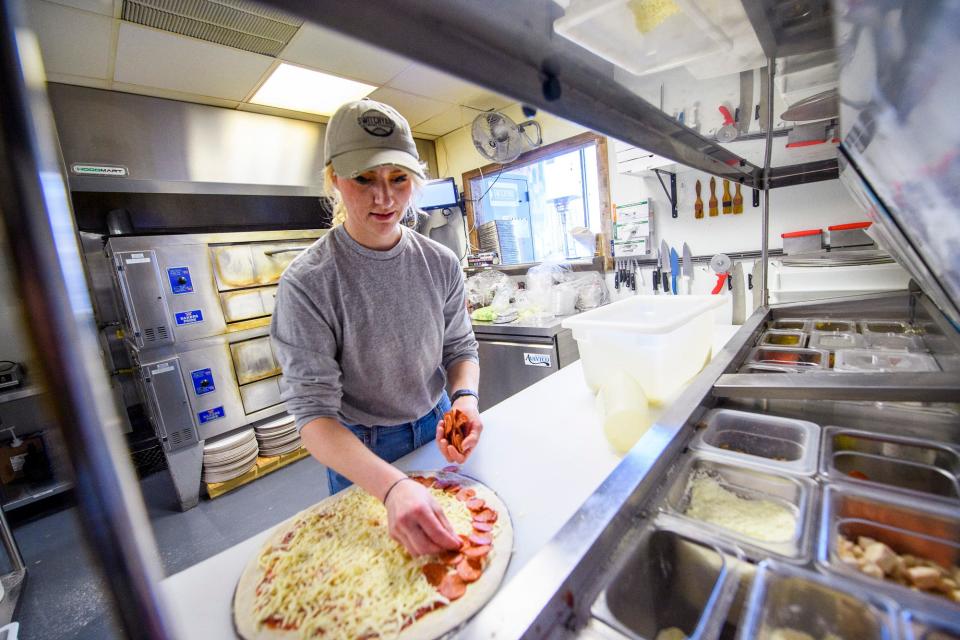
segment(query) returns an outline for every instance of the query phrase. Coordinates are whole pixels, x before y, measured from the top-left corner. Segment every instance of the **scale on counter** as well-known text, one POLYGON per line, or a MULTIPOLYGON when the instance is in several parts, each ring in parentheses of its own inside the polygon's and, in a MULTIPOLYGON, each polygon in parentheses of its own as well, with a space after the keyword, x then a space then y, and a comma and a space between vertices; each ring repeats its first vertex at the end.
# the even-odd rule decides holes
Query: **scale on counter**
POLYGON ((22 366, 18 363, 11 361, 0 361, 0 389, 9 388, 18 386, 22 383, 24 372, 22 366))

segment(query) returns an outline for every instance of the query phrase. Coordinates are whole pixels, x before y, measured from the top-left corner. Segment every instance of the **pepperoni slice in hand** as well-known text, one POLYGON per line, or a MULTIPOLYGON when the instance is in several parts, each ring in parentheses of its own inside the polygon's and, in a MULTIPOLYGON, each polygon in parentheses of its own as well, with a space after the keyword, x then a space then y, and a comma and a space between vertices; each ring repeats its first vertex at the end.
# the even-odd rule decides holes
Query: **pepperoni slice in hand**
POLYGON ((464 555, 468 558, 480 558, 484 557, 489 554, 491 548, 488 544, 483 546, 472 546, 467 548, 463 550, 464 555))
POLYGON ((463 560, 465 556, 458 551, 445 551, 439 555, 439 559, 446 565, 451 566, 455 566, 463 560))
POLYGON ((428 563, 422 567, 422 571, 430 585, 437 588, 442 582, 448 571, 447 566, 439 563, 428 563))
POLYGON ((443 579, 439 586, 438 591, 446 598, 451 601, 456 600, 463 596, 466 590, 466 584, 462 578, 456 573, 448 573, 443 579))
POLYGON ((492 540, 491 536, 480 534, 469 535, 469 539, 472 545, 477 546, 488 546, 492 544, 492 540))
POLYGON ((472 526, 474 531, 480 533, 488 533, 493 531, 493 525, 487 522, 472 521, 472 526))
POLYGON ((466 504, 467 508, 472 511, 477 512, 484 510, 486 504, 484 500, 479 498, 474 498, 467 501, 466 504))
POLYGON ((478 522, 484 522, 493 523, 497 521, 498 516, 497 512, 491 509, 487 508, 481 511, 474 514, 472 520, 478 522))
POLYGON ((482 570, 476 567, 468 560, 465 559, 459 563, 456 568, 457 574, 464 582, 469 583, 474 582, 481 577, 482 570))

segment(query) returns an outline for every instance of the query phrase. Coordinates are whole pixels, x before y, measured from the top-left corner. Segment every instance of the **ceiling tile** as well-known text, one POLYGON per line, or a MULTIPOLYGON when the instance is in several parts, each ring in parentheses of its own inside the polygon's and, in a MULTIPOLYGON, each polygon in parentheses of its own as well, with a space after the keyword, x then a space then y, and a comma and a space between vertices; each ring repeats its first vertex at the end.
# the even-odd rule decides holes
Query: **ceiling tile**
POLYGON ((413 63, 387 83, 388 87, 450 103, 466 105, 482 110, 503 108, 515 101, 495 94, 471 83, 418 63, 413 63))
POLYGON ((57 4, 71 7, 85 11, 96 13, 106 16, 111 17, 115 16, 115 5, 114 0, 49 0, 57 4))
POLYGON ((345 77, 377 85, 383 85, 411 64, 408 60, 365 43, 327 29, 309 23, 305 23, 278 57, 283 60, 299 64, 345 77))
POLYGON ((254 87, 273 62, 273 58, 170 33, 122 22, 120 27, 115 74, 115 81, 231 100, 242 100, 254 87))
POLYGON ((112 82, 106 79, 78 76, 67 74, 63 74, 52 72, 47 72, 47 81, 51 83, 57 83, 81 86, 103 89, 111 89, 112 82))
POLYGON ((451 104, 388 88, 381 88, 368 95, 373 100, 383 102, 393 107, 405 117, 414 129, 421 123, 441 113, 450 108, 451 104))
POLYGON ((29 22, 36 32, 40 43, 44 65, 48 72, 75 75, 108 80, 112 38, 113 22, 111 18, 50 3, 43 0, 35 0, 26 4, 29 22))
POLYGON ((456 105, 443 112, 421 123, 414 128, 414 133, 425 134, 435 136, 442 136, 470 123, 478 112, 460 105, 456 105))
POLYGON ((237 108, 241 103, 236 100, 231 100, 172 90, 119 82, 113 82, 110 90, 168 99, 229 108, 237 108))

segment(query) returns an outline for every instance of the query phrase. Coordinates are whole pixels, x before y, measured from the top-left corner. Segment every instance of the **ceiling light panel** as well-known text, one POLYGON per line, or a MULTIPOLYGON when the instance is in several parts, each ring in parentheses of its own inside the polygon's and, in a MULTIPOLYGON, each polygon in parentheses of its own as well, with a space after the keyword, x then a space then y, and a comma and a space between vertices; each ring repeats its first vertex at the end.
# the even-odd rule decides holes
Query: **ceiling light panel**
POLYGON ((284 12, 244 0, 124 0, 122 18, 127 21, 247 51, 275 57, 280 53, 304 22, 284 12))
POLYGON ((272 73, 252 98, 250 103, 321 115, 330 115, 344 102, 361 99, 375 90, 375 86, 346 79, 282 62, 272 73))

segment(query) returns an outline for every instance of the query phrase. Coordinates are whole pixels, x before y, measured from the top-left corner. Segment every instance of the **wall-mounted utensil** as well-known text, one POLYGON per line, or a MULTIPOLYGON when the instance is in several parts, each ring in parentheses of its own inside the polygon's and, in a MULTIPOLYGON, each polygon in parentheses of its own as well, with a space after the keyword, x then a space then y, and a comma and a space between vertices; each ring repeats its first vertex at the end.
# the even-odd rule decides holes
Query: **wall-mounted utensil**
POLYGON ((716 179, 713 177, 710 178, 710 197, 708 202, 709 208, 709 216, 714 217, 718 215, 718 201, 716 195, 716 179))
POLYGON ((717 132, 716 137, 718 141, 723 143, 730 142, 736 139, 737 135, 737 130, 734 119, 729 109, 725 105, 720 105, 719 110, 724 119, 723 124, 717 132))
POLYGON ((703 201, 701 197, 701 181, 698 179, 695 184, 696 199, 694 206, 694 214, 696 219, 701 219, 704 217, 703 206, 703 201))
POLYGON ((741 191, 741 184, 736 182, 735 189, 735 194, 733 198, 733 214, 743 214, 743 197, 741 191))
POLYGON ((724 178, 723 183, 722 210, 723 214, 731 214, 733 206, 732 201, 732 196, 730 190, 730 181, 724 178))

